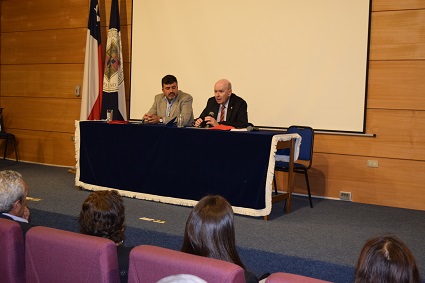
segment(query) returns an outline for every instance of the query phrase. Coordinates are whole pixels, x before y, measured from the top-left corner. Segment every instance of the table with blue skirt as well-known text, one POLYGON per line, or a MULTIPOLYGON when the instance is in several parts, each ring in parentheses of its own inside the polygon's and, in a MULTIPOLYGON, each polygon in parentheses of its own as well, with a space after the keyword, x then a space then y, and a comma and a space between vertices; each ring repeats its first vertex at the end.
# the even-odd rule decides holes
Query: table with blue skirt
POLYGON ((76 186, 91 190, 116 189, 124 196, 193 207, 202 197, 211 194, 224 196, 231 204, 235 213, 254 216, 265 216, 270 214, 272 203, 272 188, 276 148, 284 142, 291 141, 295 144, 294 159, 298 156, 299 139, 292 135, 279 133, 272 131, 224 131, 207 129, 170 127, 163 125, 150 125, 139 123, 117 124, 100 121, 76 121, 75 144, 77 164, 76 169, 76 186))

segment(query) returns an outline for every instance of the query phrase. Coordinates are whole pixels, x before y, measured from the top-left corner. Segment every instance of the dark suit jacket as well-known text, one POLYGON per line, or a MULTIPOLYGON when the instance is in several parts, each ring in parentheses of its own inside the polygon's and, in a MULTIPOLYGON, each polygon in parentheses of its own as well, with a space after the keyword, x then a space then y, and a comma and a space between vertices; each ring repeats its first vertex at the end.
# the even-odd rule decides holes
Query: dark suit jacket
MULTIPOLYGON (((230 97, 227 112, 226 121, 218 123, 221 124, 232 126, 236 128, 244 128, 248 126, 247 102, 233 93, 230 97)), ((200 118, 204 119, 210 112, 214 112, 214 118, 216 118, 219 110, 220 104, 217 103, 214 97, 208 99, 206 107, 201 114, 200 118)))
POLYGON ((30 228, 34 227, 33 225, 25 222, 17 221, 10 217, 1 213, 0 214, 0 218, 8 219, 16 222, 20 224, 24 239, 27 232, 30 228))

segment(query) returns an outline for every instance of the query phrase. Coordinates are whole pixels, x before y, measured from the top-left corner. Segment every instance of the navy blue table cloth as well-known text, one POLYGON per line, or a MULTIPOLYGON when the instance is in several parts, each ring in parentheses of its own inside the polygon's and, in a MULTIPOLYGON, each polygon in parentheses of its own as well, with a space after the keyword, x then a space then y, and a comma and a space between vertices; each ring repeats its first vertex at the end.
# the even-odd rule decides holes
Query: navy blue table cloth
POLYGON ((84 188, 97 190, 106 188, 124 191, 127 196, 185 205, 192 204, 183 200, 197 201, 208 194, 218 194, 226 198, 233 206, 257 210, 266 208, 266 182, 273 136, 278 133, 266 131, 249 132, 237 131, 222 131, 192 128, 167 127, 162 125, 130 124, 110 124, 99 121, 84 121, 79 123, 76 133, 77 167, 76 184, 84 188))

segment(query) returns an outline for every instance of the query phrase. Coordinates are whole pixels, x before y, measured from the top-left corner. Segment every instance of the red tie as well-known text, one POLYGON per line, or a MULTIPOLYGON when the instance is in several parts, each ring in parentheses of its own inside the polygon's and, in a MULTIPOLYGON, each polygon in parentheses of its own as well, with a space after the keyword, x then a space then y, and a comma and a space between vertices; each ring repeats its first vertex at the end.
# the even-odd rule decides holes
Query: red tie
POLYGON ((224 120, 225 111, 225 107, 223 104, 222 107, 220 115, 220 122, 223 122, 224 120))

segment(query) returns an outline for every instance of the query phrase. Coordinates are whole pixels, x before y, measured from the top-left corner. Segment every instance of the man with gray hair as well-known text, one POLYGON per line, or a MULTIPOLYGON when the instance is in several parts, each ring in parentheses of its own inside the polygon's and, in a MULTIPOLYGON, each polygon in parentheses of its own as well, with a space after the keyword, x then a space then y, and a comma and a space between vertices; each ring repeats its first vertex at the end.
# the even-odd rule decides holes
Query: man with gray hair
POLYGON ((26 204, 26 198, 28 194, 28 188, 20 173, 10 170, 4 170, 0 172, 0 218, 8 219, 16 221, 20 224, 24 235, 25 235, 26 231, 32 227, 28 222, 30 212, 26 204))

